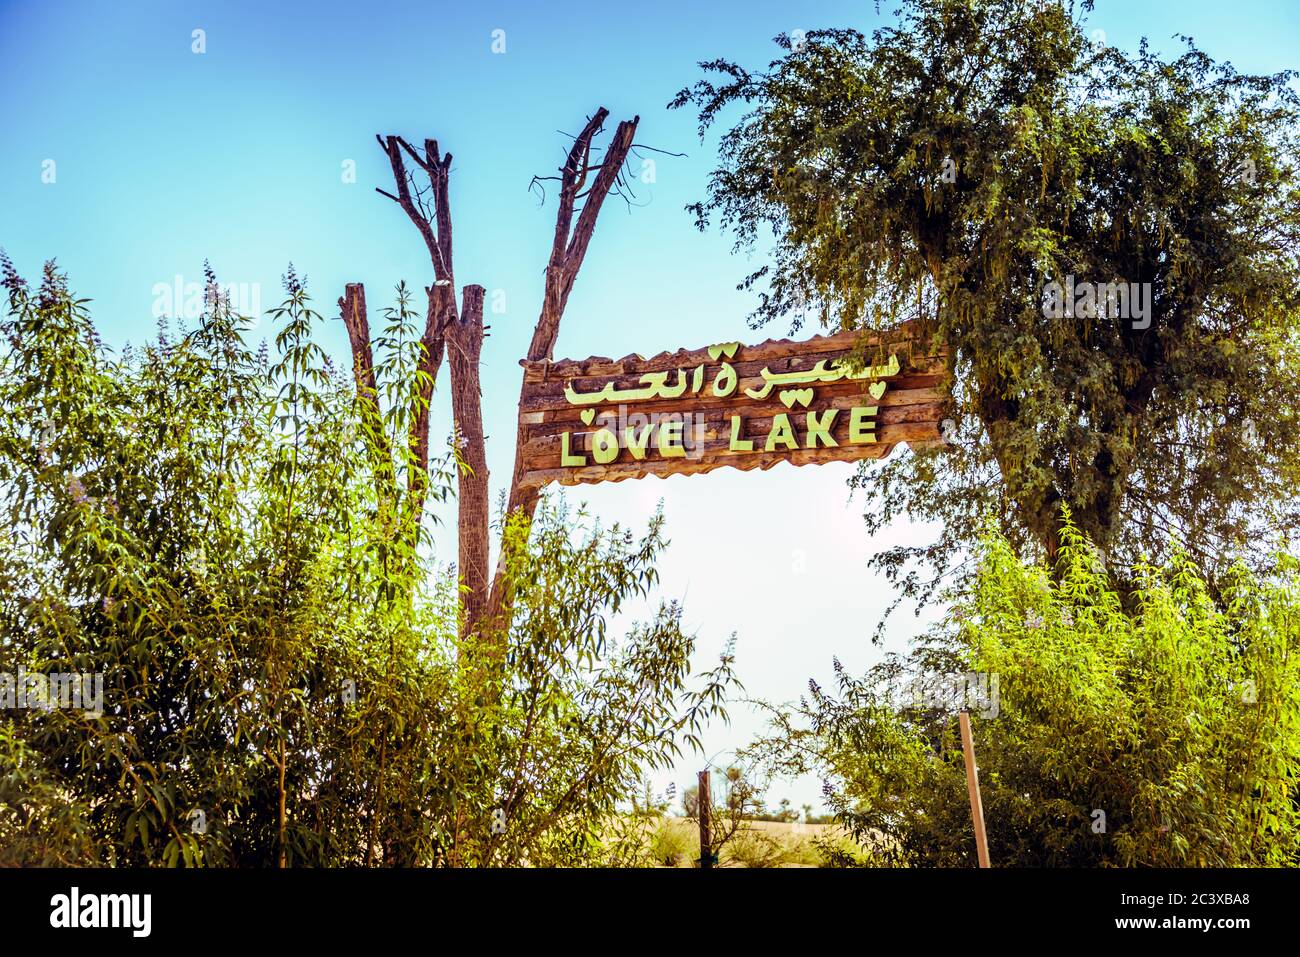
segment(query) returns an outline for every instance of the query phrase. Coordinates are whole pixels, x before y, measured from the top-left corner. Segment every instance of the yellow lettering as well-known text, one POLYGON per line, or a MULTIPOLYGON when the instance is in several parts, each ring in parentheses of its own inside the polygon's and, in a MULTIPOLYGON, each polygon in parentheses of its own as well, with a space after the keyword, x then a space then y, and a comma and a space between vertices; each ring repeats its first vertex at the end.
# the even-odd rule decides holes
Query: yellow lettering
POLYGON ((657 445, 660 455, 665 458, 672 457, 685 457, 685 450, 682 444, 683 422, 679 420, 663 422, 659 425, 657 445))
POLYGON ((772 428, 768 435, 765 446, 765 451, 773 451, 777 443, 781 443, 791 450, 797 450, 798 444, 793 433, 793 429, 786 413, 780 413, 773 418, 772 428))
POLYGON ((592 436, 592 456, 597 464, 609 464, 618 458, 619 446, 616 436, 609 428, 602 428, 592 436))
POLYGON ((629 427, 624 430, 624 446, 629 449, 636 460, 643 460, 645 455, 650 436, 653 430, 653 425, 647 424, 642 428, 639 436, 637 436, 635 427, 629 427))
POLYGON ((877 414, 878 407, 853 407, 851 413, 848 439, 851 444, 865 444, 877 442, 875 432, 875 421, 867 421, 877 414))
POLYGON ((824 445, 829 447, 838 446, 838 442, 830 435, 830 429, 839 410, 831 408, 825 411, 819 421, 816 413, 810 411, 806 414, 807 430, 805 445, 808 449, 816 448, 819 438, 824 445))
POLYGON ((578 466, 582 466, 586 464, 586 460, 585 456, 577 455, 572 454, 570 450, 571 433, 566 431, 562 433, 562 456, 561 463, 563 467, 578 466))
POLYGON ((753 451, 753 441, 742 437, 743 425, 740 415, 731 415, 730 451, 753 451))

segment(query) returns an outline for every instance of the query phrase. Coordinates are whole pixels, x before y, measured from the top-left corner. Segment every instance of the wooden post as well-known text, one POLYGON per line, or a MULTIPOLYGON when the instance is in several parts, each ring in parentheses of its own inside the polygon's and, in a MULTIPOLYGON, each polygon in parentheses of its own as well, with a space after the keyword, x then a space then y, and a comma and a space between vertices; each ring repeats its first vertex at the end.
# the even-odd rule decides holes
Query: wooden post
POLYGON ((700 868, 712 868, 713 862, 711 835, 711 802, 710 773, 707 769, 698 773, 698 786, 697 809, 699 824, 700 850, 700 868))
POLYGON ((974 753, 973 740, 968 710, 963 709, 959 714, 959 722, 972 816, 977 848, 979 867, 987 869, 990 865, 981 796, 979 788, 977 767, 974 753))

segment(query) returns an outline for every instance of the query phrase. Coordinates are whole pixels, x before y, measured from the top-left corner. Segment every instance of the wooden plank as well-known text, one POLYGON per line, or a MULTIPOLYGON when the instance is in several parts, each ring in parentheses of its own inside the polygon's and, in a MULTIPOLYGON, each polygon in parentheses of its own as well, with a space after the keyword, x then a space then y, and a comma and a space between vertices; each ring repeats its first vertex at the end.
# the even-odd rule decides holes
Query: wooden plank
POLYGON ((977 856, 980 868, 990 868, 990 863, 982 804, 978 778, 978 767, 975 758, 969 712, 963 709, 959 714, 959 722, 973 823, 976 840, 977 856))
MULTIPOLYGON (((918 439, 938 438, 942 406, 936 405, 885 409, 872 419, 875 442, 908 442, 918 439)), ((744 456, 751 452, 731 450, 731 425, 729 417, 709 417, 688 418, 682 431, 683 458, 717 455, 744 456)), ((531 437, 524 448, 527 460, 549 468, 551 458, 558 467, 566 431, 570 454, 591 457, 595 430, 578 422, 567 430, 563 428, 531 437)), ((770 416, 753 416, 742 421, 743 434, 739 438, 753 443, 753 451, 765 451, 775 417, 770 416)), ((828 448, 825 440, 817 439, 815 445, 807 439, 807 428, 801 411, 780 413, 790 419, 797 447, 774 440, 774 450, 794 451, 807 448, 828 448)), ((837 444, 829 450, 860 444, 852 441, 849 435, 849 416, 836 418, 827 434, 837 444)), ((644 457, 657 457, 659 430, 650 424, 644 457)), ((643 458, 625 445, 617 460, 627 462, 643 458)), ((646 432, 647 426, 630 426, 636 440, 646 432)), ((626 442, 628 429, 623 429, 621 438, 626 442)))
MULTIPOLYGON (((744 471, 769 469, 784 462, 793 466, 817 465, 835 462, 886 458, 895 446, 887 442, 836 449, 801 450, 792 452, 762 452, 701 460, 672 459, 666 460, 646 460, 605 465, 534 470, 525 473, 524 483, 530 486, 539 486, 554 482, 564 485, 589 484, 608 481, 620 481, 654 476, 664 478, 679 474, 703 474, 719 468, 728 467, 744 471)), ((906 444, 913 447, 928 444, 917 439, 906 444)), ((942 442, 933 439, 928 445, 937 446, 942 442)))
POLYGON ((717 468, 766 469, 785 461, 797 466, 883 457, 900 442, 923 448, 940 444, 940 426, 948 406, 943 388, 947 359, 931 342, 921 342, 907 325, 882 338, 850 332, 798 341, 771 340, 752 346, 735 343, 661 353, 648 359, 638 356, 524 363, 525 384, 520 404, 522 482, 528 486, 587 483, 706 472, 717 468))
POLYGON ((698 771, 697 813, 699 830, 700 850, 699 864, 702 869, 711 869, 714 864, 712 845, 711 816, 712 806, 711 799, 710 770, 698 771))
MULTIPOLYGON (((935 386, 894 388, 890 387, 881 398, 864 403, 886 408, 890 407, 928 404, 942 401, 941 391, 935 386)), ((745 414, 756 409, 763 410, 770 414, 774 410, 770 401, 745 398, 739 401, 708 396, 692 401, 689 405, 690 411, 707 413, 711 410, 727 410, 731 413, 745 414)), ((582 421, 579 408, 567 405, 557 407, 535 409, 521 414, 521 420, 530 424, 553 424, 560 428, 582 421)), ((847 409, 864 402, 861 389, 837 389, 827 386, 816 407, 847 409)), ((683 410, 682 401, 661 401, 637 403, 634 411, 648 415, 683 410)), ((617 410, 617 406, 611 410, 598 410, 598 417, 617 410)), ((909 378, 899 376, 898 382, 906 384, 909 378)), ((800 405, 790 411, 804 411, 800 405)))
MULTIPOLYGON (((566 387, 572 386, 576 393, 592 393, 609 383, 619 390, 635 388, 643 373, 603 378, 563 379, 553 378, 528 384, 527 411, 547 409, 575 408, 566 399, 566 387)), ((821 355, 815 361, 779 363, 756 362, 730 363, 737 376, 737 386, 731 398, 745 397, 746 390, 760 388, 764 381, 761 377, 764 368, 775 374, 810 369, 819 361, 837 357, 821 355)), ((945 369, 945 359, 927 359, 924 364, 912 365, 899 357, 903 365, 900 374, 890 378, 895 391, 913 388, 932 388, 941 383, 945 369)), ((860 379, 819 386, 823 390, 843 390, 863 387, 860 379)), ((678 399, 649 401, 663 401, 679 403, 685 401, 726 401, 711 395, 688 395, 678 399)), ((718 363, 703 363, 707 372, 703 381, 706 387, 711 385, 718 363)), ((691 373, 697 366, 690 366, 686 372, 691 373)))
MULTIPOLYGON (((744 347, 744 358, 765 361, 815 353, 865 355, 874 349, 885 355, 890 351, 909 350, 920 356, 942 355, 944 351, 921 342, 912 323, 904 323, 891 334, 881 336, 854 331, 814 336, 803 340, 775 339, 744 347)), ((567 359, 531 362, 522 359, 526 381, 541 381, 547 377, 571 378, 588 376, 605 377, 673 369, 695 365, 703 361, 714 362, 709 353, 710 345, 698 348, 662 352, 648 358, 633 354, 617 359, 597 356, 579 360, 567 359)))

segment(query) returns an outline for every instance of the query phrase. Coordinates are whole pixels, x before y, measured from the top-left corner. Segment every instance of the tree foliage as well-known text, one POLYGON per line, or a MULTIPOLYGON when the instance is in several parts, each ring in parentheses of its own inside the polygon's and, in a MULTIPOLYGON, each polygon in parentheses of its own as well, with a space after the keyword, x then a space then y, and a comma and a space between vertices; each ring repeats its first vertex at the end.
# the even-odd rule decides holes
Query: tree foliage
POLYGON ((837 666, 838 688, 831 692, 814 685, 798 707, 777 711, 774 733, 755 744, 753 753, 784 773, 822 773, 828 802, 867 853, 843 858, 846 863, 916 866, 975 866, 975 849, 955 705, 970 707, 990 851, 994 866, 1295 866, 1300 853, 1300 565, 1283 558, 1267 580, 1236 563, 1223 574, 1223 606, 1212 600, 1203 577, 1186 552, 1175 550, 1167 564, 1135 567, 1134 609, 1127 611, 1092 545, 1067 520, 1056 569, 1020 560, 1007 540, 992 531, 979 546, 977 577, 953 605, 948 621, 906 656, 891 656, 859 678, 837 666))
MULTIPOLYGON (((433 515, 415 515, 376 484, 371 463, 387 458, 397 472, 412 467, 405 416, 418 414, 420 342, 403 287, 378 345, 377 378, 390 410, 378 418, 359 407, 350 372, 334 366, 315 338, 319 322, 302 279, 289 270, 284 304, 271 312, 276 342, 253 352, 243 344, 249 325, 214 293, 197 325, 116 354, 99 340, 86 309, 51 264, 35 293, 4 259, 9 308, 0 328, 9 344, 0 364, 0 661, 4 674, 101 676, 101 709, 7 703, 0 722, 0 862, 29 864, 176 865, 478 865, 593 862, 608 858, 609 820, 633 792, 642 769, 662 766, 723 708, 729 662, 688 686, 687 664, 694 644, 673 604, 627 632, 617 653, 607 645, 608 621, 629 599, 649 595, 664 542, 661 516, 640 537, 550 502, 531 525, 517 520, 507 528, 503 562, 519 596, 505 635, 458 637, 455 572, 435 564, 427 532, 433 515), (485 690, 479 669, 464 666, 508 649, 485 690)), ((427 472, 433 507, 446 500, 455 461, 450 452, 427 472)))
POLYGON ((785 52, 760 73, 722 59, 701 64, 708 75, 672 102, 698 108, 701 136, 737 103, 748 111, 724 132, 707 199, 694 207, 701 229, 715 221, 747 248, 772 237, 771 260, 740 284, 762 292, 754 323, 810 317, 829 327, 889 329, 910 318, 949 347, 952 420, 947 448, 866 465, 858 480, 874 497, 865 519, 874 534, 899 514, 942 524, 933 546, 893 548, 873 560, 905 585, 904 595, 928 594, 922 571, 949 569, 989 512, 1000 515, 1009 540, 1050 556, 1056 547, 1060 506, 1068 504, 1082 530, 1123 568, 1148 548, 1175 539, 1212 570, 1211 555, 1244 549, 1258 559, 1296 527, 1295 494, 1300 473, 1300 244, 1300 183, 1297 179, 1298 102, 1288 74, 1250 77, 1214 61, 1185 37, 1183 53, 1165 60, 1143 43, 1135 54, 1104 44, 1083 19, 1092 6, 1022 0, 904 0, 900 22, 871 34, 837 28, 775 39, 785 52), (1050 283, 1129 283, 1151 294, 1148 316, 1118 315, 1120 300, 1079 301, 1051 316, 1050 283))

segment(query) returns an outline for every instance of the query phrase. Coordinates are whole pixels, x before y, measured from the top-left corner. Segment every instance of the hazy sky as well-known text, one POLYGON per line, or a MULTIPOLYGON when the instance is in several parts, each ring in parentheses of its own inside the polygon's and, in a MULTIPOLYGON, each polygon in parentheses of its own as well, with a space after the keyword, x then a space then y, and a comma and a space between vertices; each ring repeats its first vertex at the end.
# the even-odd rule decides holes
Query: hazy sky
MULTIPOLYGON (((683 206, 700 198, 715 160, 715 140, 698 141, 694 114, 664 109, 675 91, 699 77, 696 61, 722 56, 759 68, 775 56, 774 35, 826 26, 874 27, 881 21, 872 2, 557 2, 471 3, 65 2, 0 0, 0 242, 28 277, 56 256, 110 344, 151 336, 156 284, 199 281, 206 257, 224 282, 259 285, 263 309, 280 301, 280 275, 292 259, 329 322, 325 341, 339 361, 348 361, 347 341, 334 304, 346 282, 364 281, 373 317, 403 277, 418 291, 432 276, 420 236, 395 204, 372 191, 392 184, 375 132, 434 138, 455 156, 452 190, 457 281, 484 285, 506 311, 493 315, 483 363, 484 414, 494 495, 511 473, 521 358, 539 309, 555 208, 527 190, 532 175, 555 173, 571 134, 602 104, 616 120, 640 114, 639 142, 687 156, 655 155, 654 183, 638 184, 639 206, 608 201, 564 318, 555 357, 618 356, 787 334, 787 328, 749 331, 745 319, 754 302, 734 286, 756 263, 733 255, 729 236, 697 232, 683 206), (192 52, 194 30, 204 30, 205 53, 192 52), (505 53, 492 52, 496 30, 504 31, 505 53), (355 162, 356 183, 343 182, 346 161, 355 162)), ((865 568, 870 553, 902 540, 924 541, 928 529, 901 524, 885 537, 869 540, 845 484, 856 467, 841 463, 589 486, 567 493, 605 519, 640 526, 662 498, 672 544, 661 567, 663 596, 681 598, 705 668, 737 631, 737 668, 750 696, 772 700, 795 699, 811 677, 828 681, 832 654, 859 671, 883 653, 868 640, 890 598, 888 585, 865 568)), ((1173 34, 1190 34, 1210 55, 1253 73, 1291 68, 1300 49, 1300 0, 1100 0, 1088 24, 1109 42, 1133 49, 1144 34, 1165 53, 1178 49, 1173 34)), ((708 756, 720 764, 759 727, 756 716, 737 706, 731 727, 711 731, 707 756, 689 758, 670 776, 683 788, 708 756)), ((817 780, 776 787, 769 797, 819 804, 817 780)), ((902 613, 892 623, 889 647, 901 649, 924 622, 902 613)), ((446 393, 435 397, 434 442, 451 431, 446 393)), ((454 558, 454 512, 439 536, 440 558, 454 558)))

